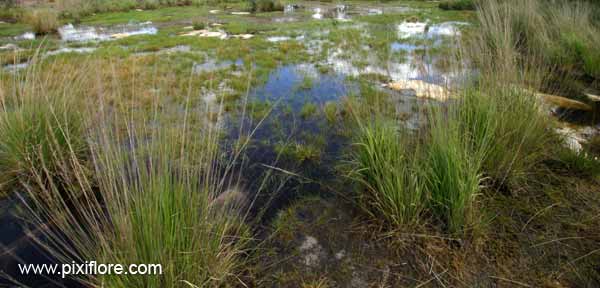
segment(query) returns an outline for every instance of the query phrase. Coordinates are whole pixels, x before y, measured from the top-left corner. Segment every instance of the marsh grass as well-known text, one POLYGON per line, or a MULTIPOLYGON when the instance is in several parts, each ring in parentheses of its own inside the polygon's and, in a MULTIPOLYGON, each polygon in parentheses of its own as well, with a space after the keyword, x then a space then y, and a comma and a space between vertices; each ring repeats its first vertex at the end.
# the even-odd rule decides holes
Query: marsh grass
POLYGON ((457 234, 461 233, 477 224, 476 220, 478 212, 474 210, 475 197, 479 193, 483 178, 482 168, 489 145, 493 140, 493 129, 486 117, 468 119, 474 129, 470 131, 463 130, 463 105, 450 107, 450 111, 445 111, 441 108, 433 110, 431 114, 425 164, 427 190, 430 196, 429 205, 433 214, 445 224, 447 230, 451 233, 457 234))
POLYGON ((65 74, 60 81, 68 81, 72 83, 68 90, 54 87, 50 87, 50 79, 43 77, 33 77, 34 68, 30 68, 27 72, 15 79, 2 78, 0 82, 0 97, 0 105, 2 109, 0 116, 0 168, 3 172, 0 176, 0 187, 5 193, 17 185, 32 185, 35 179, 34 175, 43 168, 56 184, 68 184, 72 175, 69 170, 64 168, 70 164, 55 156, 68 154, 82 162, 86 158, 88 153, 85 143, 85 125, 83 117, 74 110, 79 103, 75 98, 66 97, 67 93, 74 95, 81 95, 82 90, 78 76, 65 74))
POLYGON ((207 3, 207 1, 199 0, 97 0, 93 1, 81 0, 57 0, 55 6, 57 11, 64 16, 67 17, 79 18, 85 16, 95 13, 125 11, 129 11, 137 8, 140 9, 155 9, 163 7, 194 5, 198 6, 207 3))
POLYGON ((280 1, 274 0, 250 0, 249 9, 252 12, 265 12, 282 11, 285 9, 284 8, 280 1))
POLYGON ((445 10, 475 10, 476 6, 473 0, 447 0, 439 3, 439 8, 445 10))
POLYGON ((572 90, 581 85, 594 85, 594 79, 598 80, 597 65, 600 55, 595 47, 600 46, 600 29, 592 15, 598 11, 597 7, 587 2, 571 1, 553 1, 549 2, 536 0, 516 1, 479 1, 477 14, 481 27, 474 35, 472 45, 476 50, 471 52, 475 61, 487 70, 493 71, 497 82, 507 82, 516 78, 528 86, 569 95, 576 95, 582 91, 572 90))
MULTIPOLYGON (((239 206, 219 202, 218 198, 233 185, 231 181, 226 181, 227 169, 218 147, 219 130, 209 123, 204 108, 190 106, 188 90, 184 109, 162 107, 156 98, 151 110, 141 109, 134 105, 115 106, 106 101, 111 95, 132 100, 145 97, 141 91, 127 88, 130 83, 138 83, 136 68, 131 66, 131 78, 114 76, 113 81, 105 82, 93 72, 95 66, 89 65, 87 70, 80 70, 76 75, 87 75, 84 82, 89 89, 87 96, 98 100, 89 102, 90 106, 80 105, 77 113, 85 113, 86 132, 81 140, 91 155, 89 161, 81 161, 73 148, 76 139, 69 138, 65 140, 69 148, 50 155, 54 163, 61 163, 61 171, 69 171, 72 176, 68 185, 59 185, 45 163, 38 169, 33 170, 32 180, 20 198, 31 213, 32 222, 44 228, 35 240, 62 263, 82 262, 93 259, 101 263, 154 263, 162 265, 162 275, 110 275, 74 276, 81 283, 94 287, 219 287, 236 281, 250 234, 239 206)), ((38 97, 50 87, 57 87, 62 91, 76 90, 72 81, 43 81, 31 95, 38 97)), ((155 85, 169 91, 167 82, 155 80, 155 85)), ((65 131, 70 123, 59 122, 58 130, 65 131)), ((31 72, 30 77, 35 80, 43 76, 38 72, 31 72)), ((64 94, 67 98, 77 94, 64 94)))
POLYGON ((55 10, 49 9, 34 9, 32 10, 28 10, 24 15, 24 22, 32 26, 34 32, 39 35, 43 35, 52 33, 56 32, 60 24, 58 18, 58 14, 55 10))
POLYGON ((350 177, 364 187, 358 195, 358 202, 361 208, 369 215, 375 219, 384 219, 395 228, 404 225, 411 225, 419 222, 425 199, 425 182, 422 173, 422 164, 419 151, 412 147, 407 133, 402 133, 394 122, 389 122, 378 118, 371 123, 361 123, 358 133, 352 158, 353 169, 350 177))

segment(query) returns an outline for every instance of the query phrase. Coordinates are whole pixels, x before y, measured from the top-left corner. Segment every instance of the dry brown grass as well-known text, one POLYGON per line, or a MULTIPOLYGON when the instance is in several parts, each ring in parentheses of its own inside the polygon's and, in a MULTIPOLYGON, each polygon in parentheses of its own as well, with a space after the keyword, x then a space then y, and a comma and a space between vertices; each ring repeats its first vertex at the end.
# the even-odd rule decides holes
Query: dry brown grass
POLYGON ((56 10, 48 9, 33 9, 27 11, 24 16, 24 22, 25 22, 32 26, 34 32, 39 35, 43 35, 52 33, 56 32, 60 24, 58 17, 58 13, 56 10))

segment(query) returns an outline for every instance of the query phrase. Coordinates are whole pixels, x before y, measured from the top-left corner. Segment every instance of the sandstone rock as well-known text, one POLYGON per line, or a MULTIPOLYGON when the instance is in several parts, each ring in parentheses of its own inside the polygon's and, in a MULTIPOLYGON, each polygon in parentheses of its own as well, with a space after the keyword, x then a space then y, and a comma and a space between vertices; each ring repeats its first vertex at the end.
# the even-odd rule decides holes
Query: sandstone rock
POLYGON ((590 100, 594 102, 600 102, 600 96, 588 93, 585 93, 585 94, 588 98, 590 100))
POLYGON ((225 32, 221 31, 211 31, 204 29, 200 30, 194 30, 180 35, 183 36, 188 36, 207 37, 213 37, 222 39, 226 39, 227 38, 227 34, 225 32))
POLYGON ((383 86, 397 91, 414 90, 416 97, 434 99, 440 101, 444 101, 448 100, 451 96, 450 92, 444 87, 440 85, 433 84, 420 80, 406 80, 404 81, 392 82, 383 86))
POLYGON ((243 39, 246 40, 254 37, 254 35, 252 34, 239 34, 237 35, 232 35, 232 37, 237 38, 243 39))
POLYGON ((575 110, 592 111, 593 109, 591 106, 585 103, 575 100, 560 96, 547 94, 538 92, 536 92, 535 95, 540 98, 546 103, 550 105, 555 106, 562 108, 571 110, 575 110))
POLYGON ((232 187, 221 193, 217 198, 216 198, 211 202, 211 206, 223 208, 240 208, 245 206, 248 204, 248 200, 246 194, 243 190, 238 187, 232 187))
POLYGON ((322 246, 318 243, 317 239, 311 236, 306 236, 305 239, 299 248, 299 249, 303 254, 303 261, 305 265, 314 268, 319 266, 324 253, 322 246))
POLYGON ((557 134, 561 135, 563 138, 565 147, 577 153, 580 153, 583 149, 582 143, 586 142, 586 140, 579 135, 577 133, 575 130, 567 127, 563 127, 565 128, 557 129, 555 130, 557 134))

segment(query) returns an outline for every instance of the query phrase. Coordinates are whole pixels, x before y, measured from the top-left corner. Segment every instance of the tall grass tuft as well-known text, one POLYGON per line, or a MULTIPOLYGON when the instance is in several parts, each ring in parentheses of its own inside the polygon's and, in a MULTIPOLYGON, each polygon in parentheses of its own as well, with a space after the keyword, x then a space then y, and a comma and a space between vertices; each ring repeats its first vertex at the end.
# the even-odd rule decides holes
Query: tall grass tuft
POLYGON ((563 89, 563 85, 552 80, 563 66, 551 61, 553 56, 546 48, 550 45, 556 45, 553 29, 563 29, 551 23, 550 11, 556 8, 554 2, 546 5, 536 0, 516 1, 492 1, 480 1, 477 13, 481 26, 464 45, 464 55, 469 55, 481 72, 476 87, 463 92, 463 111, 462 116, 468 134, 476 136, 480 127, 473 126, 469 119, 482 119, 477 123, 483 123, 483 119, 488 119, 494 139, 488 149, 484 163, 484 172, 499 184, 524 184, 534 167, 542 161, 550 149, 549 144, 552 140, 547 117, 541 111, 540 100, 533 91, 549 89, 555 91, 563 89))
POLYGON ((249 10, 252 12, 264 12, 283 11, 284 9, 283 5, 279 1, 275 0, 250 0, 249 3, 249 10))
POLYGON ((593 17, 598 11, 597 7, 585 1, 543 1, 539 0, 507 1, 490 0, 492 1, 479 1, 477 13, 481 27, 474 36, 471 47, 476 49, 470 52, 476 63, 485 70, 493 72, 494 78, 501 82, 518 80, 531 87, 567 94, 579 94, 577 81, 587 83, 597 81, 599 76, 596 64, 600 62, 600 55, 597 48, 600 44, 600 27, 593 17))
POLYGON ((474 208, 475 198, 479 191, 483 181, 482 168, 486 154, 493 140, 493 125, 490 121, 494 118, 487 118, 485 114, 486 110, 480 110, 465 117, 463 109, 473 108, 474 102, 466 102, 450 107, 448 112, 440 107, 432 110, 429 128, 429 134, 424 168, 426 172, 427 190, 430 196, 429 206, 434 215, 443 222, 450 233, 459 234, 477 224, 476 222, 477 212, 474 208))
POLYGON ((417 223, 424 207, 425 194, 424 183, 421 172, 421 161, 419 151, 408 141, 409 133, 401 133, 396 123, 379 119, 367 124, 361 124, 352 156, 354 167, 352 172, 353 178, 364 187, 364 194, 359 194, 359 202, 364 210, 375 219, 384 219, 393 226, 411 225, 417 223))
POLYGON ((58 18, 58 13, 56 10, 48 9, 33 9, 26 12, 24 18, 25 22, 32 26, 34 32, 39 35, 43 35, 53 33, 57 31, 60 24, 58 18))
POLYGON ((445 10, 475 10, 475 4, 473 0, 446 0, 439 3, 439 8, 445 10))
POLYGON ((60 81, 71 81, 73 89, 69 91, 49 88, 50 83, 41 77, 36 79, 27 76, 9 81, 0 81, 0 91, 7 91, 0 94, 0 106, 2 110, 0 114, 0 171, 0 188, 4 193, 19 184, 30 185, 35 182, 34 175, 43 169, 54 182, 63 184, 68 183, 73 175, 69 172, 70 164, 55 155, 70 155, 82 161, 87 157, 88 152, 85 145, 84 120, 76 111, 78 102, 69 97, 65 97, 66 92, 76 95, 79 90, 75 89, 77 81, 77 76, 71 77, 67 76, 60 81))
MULTIPOLYGON (((162 265, 162 275, 110 275, 72 276, 85 285, 95 287, 220 287, 238 281, 237 275, 240 271, 249 234, 237 204, 219 198, 229 187, 224 179, 218 143, 218 130, 211 125, 202 109, 174 107, 163 107, 150 113, 143 109, 117 109, 101 99, 113 99, 118 96, 133 100, 143 96, 137 94, 136 90, 122 89, 121 82, 132 77, 132 82, 138 81, 136 73, 120 75, 119 80, 104 82, 90 69, 74 74, 89 75, 88 97, 99 100, 88 109, 86 147, 91 153, 89 162, 80 161, 72 151, 51 154, 59 163, 71 163, 67 168, 75 177, 66 185, 57 185, 47 169, 35 170, 35 183, 26 187, 26 195, 21 197, 38 225, 45 228, 36 240, 61 262, 66 263, 95 260, 99 263, 119 263, 124 265, 144 263, 162 265)), ((54 86, 69 92, 73 82, 54 82, 54 86)), ((36 71, 31 77, 42 77, 36 71)))

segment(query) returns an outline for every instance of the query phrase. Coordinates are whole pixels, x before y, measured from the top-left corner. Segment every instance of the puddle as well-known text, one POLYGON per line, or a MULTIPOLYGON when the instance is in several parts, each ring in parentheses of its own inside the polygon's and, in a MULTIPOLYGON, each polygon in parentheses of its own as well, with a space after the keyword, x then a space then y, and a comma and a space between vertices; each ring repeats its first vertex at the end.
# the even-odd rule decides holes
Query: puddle
POLYGON ((298 41, 304 40, 305 39, 305 35, 301 35, 296 37, 282 36, 274 36, 268 37, 265 39, 269 42, 280 42, 293 40, 298 41))
POLYGON ((270 42, 277 42, 288 41, 292 39, 291 37, 285 36, 273 36, 271 37, 267 37, 266 40, 270 42))
MULTIPOLYGON (((56 50, 53 50, 43 53, 40 58, 44 59, 50 56, 53 56, 61 54, 70 53, 84 54, 93 52, 98 48, 92 47, 81 47, 77 48, 63 47, 56 50)), ((3 68, 6 72, 15 73, 28 67, 31 63, 31 61, 22 63, 5 65, 3 68)))
POLYGON ((368 9, 368 10, 367 14, 372 16, 373 15, 381 15, 383 14, 383 10, 381 9, 372 8, 368 9))
POLYGON ((20 49, 17 45, 12 43, 8 43, 8 44, 0 46, 0 51, 9 50, 14 50, 12 51, 20 50, 20 49))
POLYGON ((254 37, 254 34, 228 34, 224 31, 220 30, 211 30, 203 29, 201 30, 195 30, 182 34, 179 35, 181 36, 188 37, 192 36, 199 37, 219 38, 219 39, 223 40, 231 38, 236 38, 246 40, 250 39, 254 37))
POLYGON ((233 67, 243 67, 244 62, 240 59, 233 61, 220 61, 218 62, 213 59, 210 59, 204 63, 194 63, 192 70, 192 73, 197 74, 227 69, 233 67))
POLYGON ((143 22, 145 23, 136 24, 132 23, 124 25, 119 25, 106 28, 102 27, 84 26, 75 26, 70 24, 60 27, 58 31, 62 41, 71 42, 104 41, 124 38, 137 35, 155 35, 159 30, 153 26, 151 22, 143 22))
POLYGON ((340 97, 345 96, 352 90, 346 82, 344 75, 332 75, 319 73, 317 68, 312 64, 299 64, 280 67, 269 75, 269 78, 265 85, 254 90, 251 94, 252 98, 264 101, 270 101, 274 102, 283 100, 283 105, 291 104, 293 111, 299 111, 305 102, 310 101, 319 104, 325 103, 327 101, 338 100, 340 97), (309 87, 300 87, 307 76, 313 81, 309 87))
MULTIPOLYGON (((335 72, 346 75, 355 77, 367 74, 376 74, 388 76, 392 81, 421 80, 432 84, 443 85, 450 85, 455 79, 454 73, 445 73, 439 70, 433 65, 435 58, 429 57, 421 57, 415 56, 410 53, 406 56, 406 61, 402 63, 394 62, 389 62, 383 63, 373 55, 369 55, 367 59, 360 59, 353 57, 348 58, 342 49, 337 48, 329 53, 327 64, 331 66, 335 72), (362 66, 360 63, 366 63, 362 66)), ((415 49, 417 47, 407 46, 411 49, 415 49)), ((394 46, 398 49, 401 45, 394 46)))
MULTIPOLYGON (((135 52, 134 55, 138 56, 153 55, 168 54, 179 53, 185 53, 192 52, 191 47, 188 45, 178 45, 173 47, 161 49, 157 51, 155 51, 135 52)), ((124 47, 124 49, 129 49, 126 47, 124 47)))
POLYGON ((314 13, 312 16, 312 18, 317 19, 321 19, 323 18, 322 9, 320 8, 315 8, 313 9, 314 13))
POLYGON ((278 18, 273 19, 274 22, 287 22, 301 20, 297 17, 290 17, 292 15, 300 15, 299 10, 305 10, 312 11, 311 18, 316 19, 335 19, 339 21, 350 21, 352 17, 357 15, 362 16, 366 16, 381 15, 385 13, 405 13, 417 11, 418 10, 406 6, 374 7, 371 5, 349 5, 341 4, 333 5, 322 2, 317 4, 311 3, 303 3, 303 5, 293 4, 289 4, 284 7, 283 14, 289 17, 278 18))
POLYGON ((41 237, 38 239, 43 239, 43 235, 28 223, 19 207, 20 200, 15 197, 0 199, 0 229, 2 233, 0 237, 0 271, 2 271, 2 277, 0 277, 0 287, 47 287, 50 280, 57 287, 82 287, 81 283, 75 283, 75 281, 67 279, 63 279, 58 275, 24 275, 18 271, 18 264, 42 264, 59 263, 59 261, 48 255, 49 253, 42 250, 46 250, 35 244, 35 240, 31 237, 41 237))
POLYGON ((279 193, 270 192, 257 195, 249 195, 249 200, 258 197, 254 206, 259 210, 268 207, 265 218, 270 218, 280 208, 288 204, 299 196, 323 191, 320 180, 334 178, 334 170, 332 165, 341 154, 341 148, 348 140, 344 136, 338 135, 319 111, 329 101, 336 103, 340 98, 357 92, 358 88, 355 84, 347 82, 344 75, 334 74, 321 74, 313 64, 296 64, 279 67, 270 73, 265 84, 250 91, 248 103, 263 103, 253 108, 249 108, 248 115, 253 115, 254 110, 273 109, 266 119, 257 127, 257 123, 262 120, 248 117, 242 121, 234 117, 227 123, 230 132, 228 139, 238 139, 241 124, 245 135, 253 130, 252 143, 244 153, 250 163, 256 163, 244 169, 244 178, 248 180, 249 191, 258 191, 261 176, 270 171, 262 163, 293 171, 302 171, 301 174, 318 182, 310 183, 298 183, 299 179, 291 179, 279 193), (289 149, 316 149, 320 155, 309 159, 299 160, 279 155, 283 146, 289 149), (301 111, 308 102, 316 108, 315 114, 303 116, 301 111))
POLYGON ((283 12, 287 14, 288 13, 292 13, 300 9, 301 7, 300 5, 294 4, 288 4, 284 6, 284 10, 283 12))
POLYGON ((3 68, 4 70, 12 73, 15 73, 20 70, 27 68, 30 64, 29 62, 25 62, 25 63, 12 64, 6 65, 3 68))
POLYGON ((400 38, 404 39, 412 37, 418 35, 424 35, 427 27, 427 23, 417 22, 404 22, 398 25, 398 33, 400 38))
POLYGON ((439 24, 433 25, 430 26, 428 32, 429 37, 449 36, 451 37, 456 36, 460 36, 461 33, 459 27, 462 26, 467 26, 471 24, 464 22, 449 21, 451 22, 444 22, 439 24))
POLYGON ((15 40, 34 40, 36 39, 36 35, 34 33, 30 32, 26 32, 20 35, 15 37, 15 40))
POLYGON ((348 10, 348 6, 346 5, 336 5, 335 7, 331 8, 325 8, 319 7, 313 8, 313 13, 312 18, 317 19, 321 19, 326 18, 335 19, 341 21, 349 21, 350 19, 348 15, 347 16, 348 10))
POLYGON ((91 47, 71 48, 67 47, 64 47, 59 49, 47 52, 45 55, 47 56, 51 56, 60 54, 69 53, 80 53, 78 54, 90 53, 94 52, 97 48, 91 47))
POLYGON ((459 27, 464 26, 471 25, 465 22, 450 21, 431 25, 425 22, 404 22, 398 25, 398 34, 401 39, 405 39, 413 37, 435 38, 444 37, 453 37, 460 36, 461 33, 459 27))
POLYGON ((423 48, 422 46, 418 46, 413 44, 397 42, 393 42, 391 45, 391 50, 395 52, 398 51, 414 52, 416 49, 423 48))

